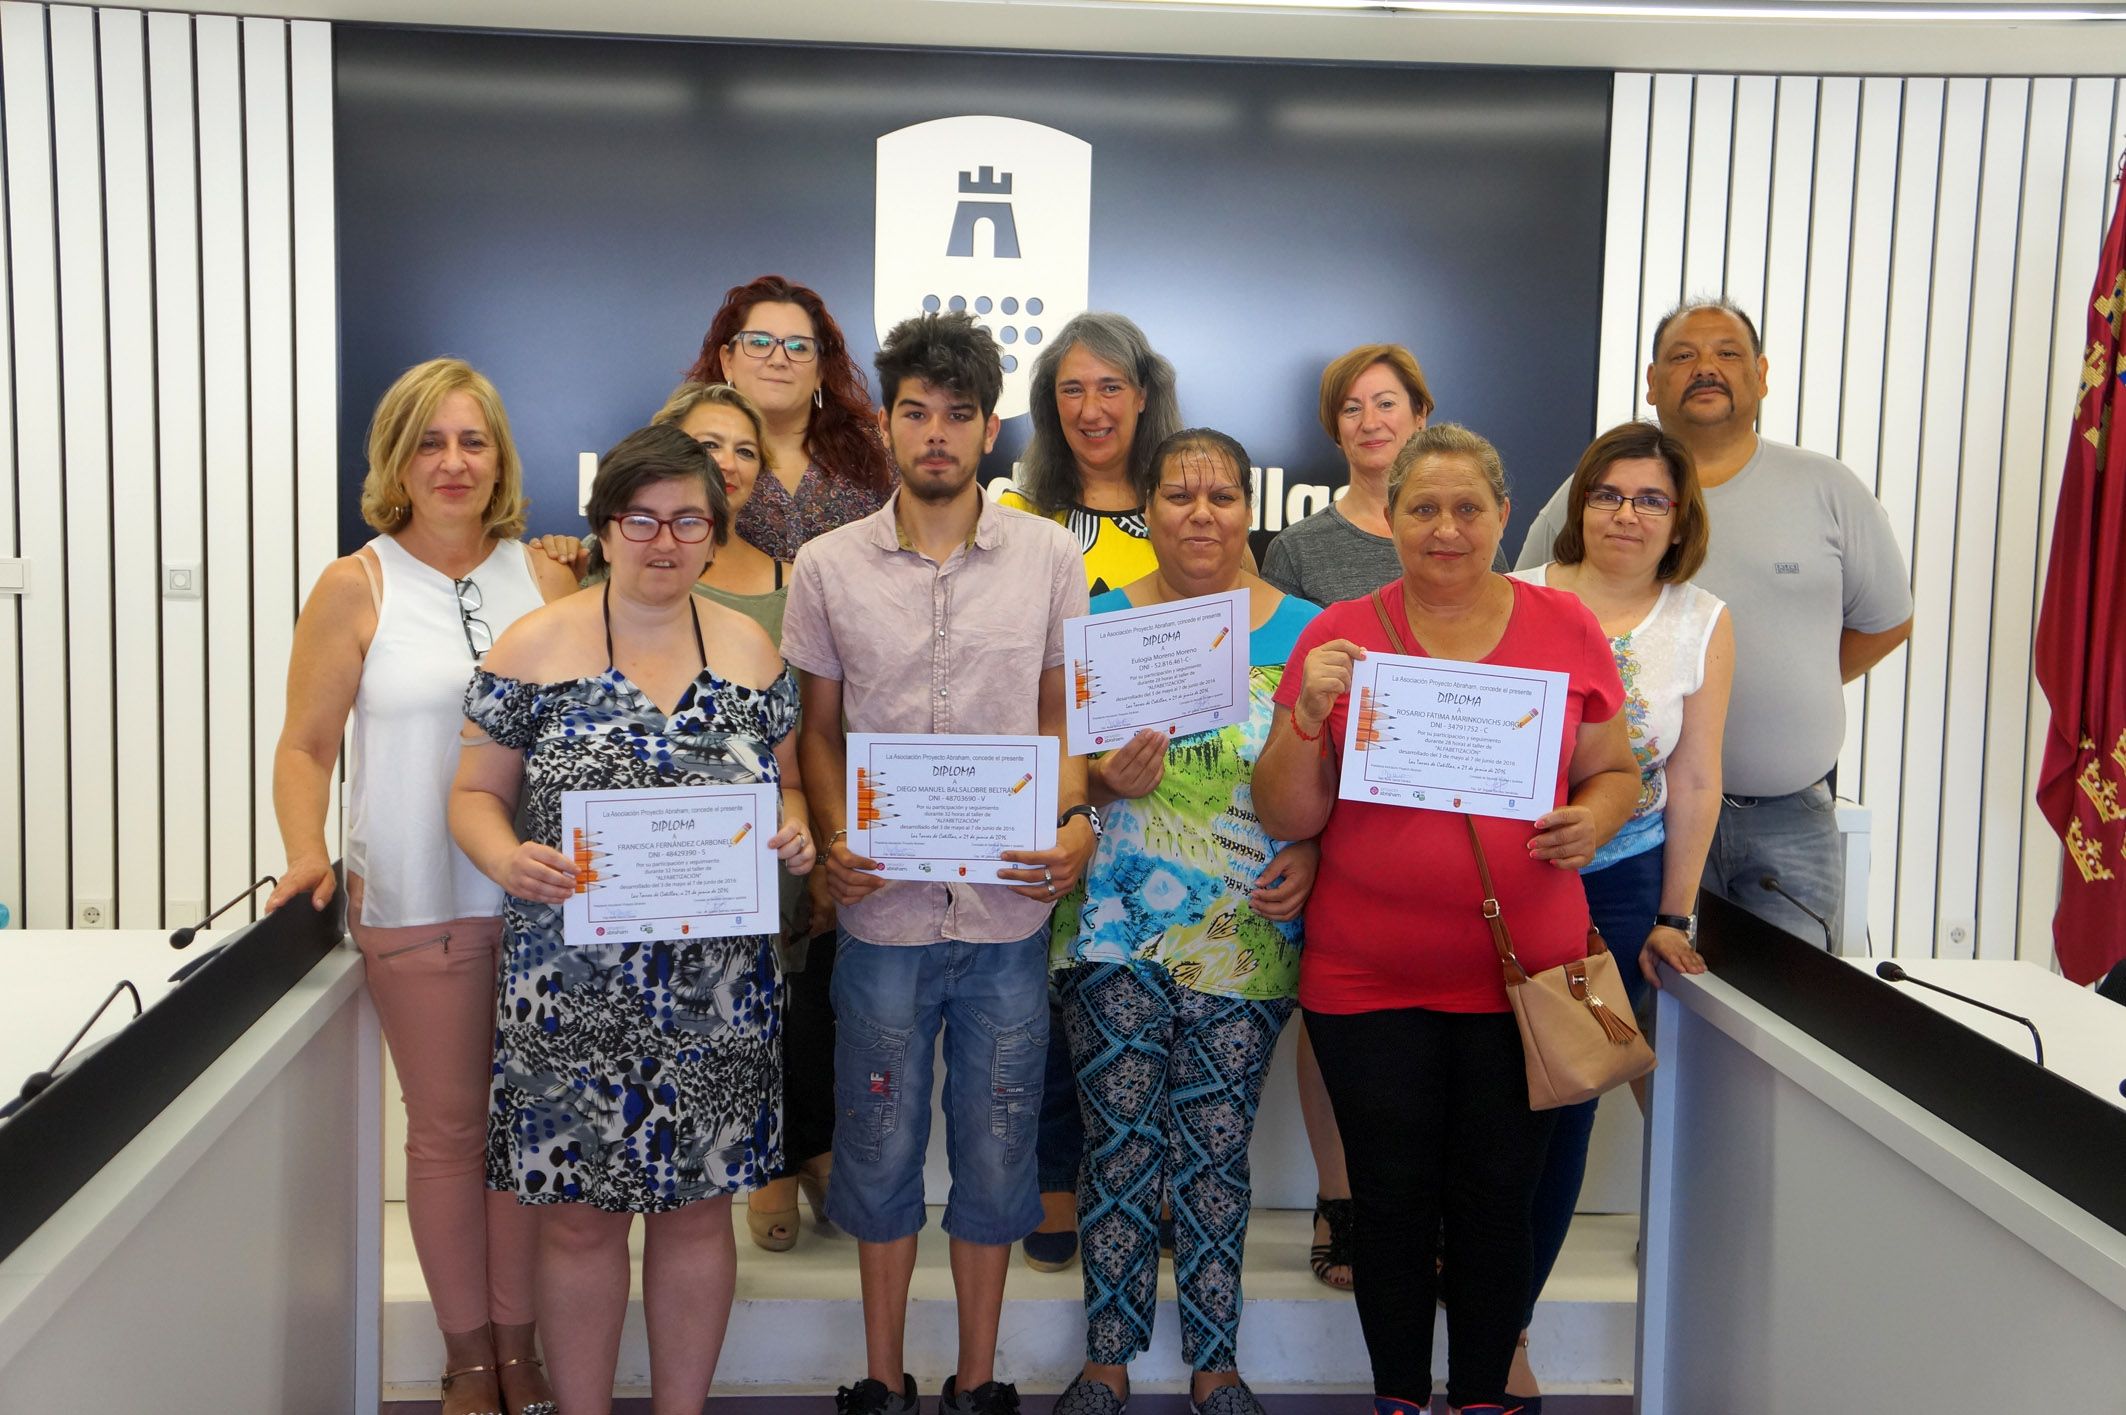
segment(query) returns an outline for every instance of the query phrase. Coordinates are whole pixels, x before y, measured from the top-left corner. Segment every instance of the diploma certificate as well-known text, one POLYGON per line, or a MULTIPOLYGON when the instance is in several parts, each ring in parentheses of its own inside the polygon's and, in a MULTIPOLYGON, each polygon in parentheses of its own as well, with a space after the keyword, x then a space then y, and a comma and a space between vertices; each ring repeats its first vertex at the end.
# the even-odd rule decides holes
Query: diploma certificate
POLYGON ((561 793, 561 849, 573 859, 578 883, 563 907, 564 942, 571 946, 762 934, 779 932, 779 861, 766 842, 779 829, 780 787, 753 784, 561 793))
POLYGON ((1354 667, 1344 740, 1339 798, 1533 821, 1554 808, 1569 680, 1566 673, 1371 652, 1354 667))
POLYGON ((1067 718, 1070 752, 1079 755, 1116 749, 1141 729, 1154 728, 1171 737, 1185 736, 1244 721, 1250 712, 1249 673, 1250 595, 1245 589, 1065 620, 1064 642, 1069 671, 1067 718))
POLYGON ((1045 850, 1055 843, 1058 802, 1059 742, 1053 737, 848 733, 846 815, 850 851, 882 863, 877 873, 888 879, 999 883, 998 870, 1025 868, 997 858, 1003 850, 1045 850))

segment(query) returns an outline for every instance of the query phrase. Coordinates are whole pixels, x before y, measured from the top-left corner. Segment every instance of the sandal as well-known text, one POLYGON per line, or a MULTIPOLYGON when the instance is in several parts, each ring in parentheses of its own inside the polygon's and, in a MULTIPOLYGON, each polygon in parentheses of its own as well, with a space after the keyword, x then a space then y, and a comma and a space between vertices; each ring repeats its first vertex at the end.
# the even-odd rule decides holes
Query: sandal
POLYGON ((1350 1291, 1351 1281, 1338 1282, 1331 1279, 1330 1270, 1337 1267, 1350 1268, 1353 1257, 1353 1202, 1350 1198, 1328 1199, 1318 1195, 1313 1217, 1326 1224, 1329 1232, 1328 1242, 1314 1244, 1310 1250, 1310 1265, 1315 1277, 1325 1285, 1339 1291, 1350 1291))
MULTIPOLYGON (((557 1415, 557 1403, 551 1399, 538 1399, 530 1402, 510 1412, 510 1415, 557 1415)), ((498 1373, 513 1367, 527 1365, 543 1369, 543 1360, 536 1357, 520 1357, 499 1361, 497 1369, 498 1373)), ((505 1396, 504 1405, 508 1404, 505 1396)))
POLYGON ((788 1251, 796 1245, 799 1225, 797 1195, 793 1185, 787 1206, 778 1208, 762 1208, 760 1201, 767 1191, 765 1187, 755 1190, 746 1197, 745 1212, 749 1235, 756 1246, 771 1252, 788 1251))
POLYGON ((796 1173, 797 1184, 806 1206, 810 1209, 815 1231, 824 1236, 839 1232, 827 1217, 826 1210, 827 1191, 832 1171, 822 1167, 827 1161, 826 1156, 816 1160, 807 1162, 799 1167, 796 1173))
MULTIPOLYGON (((495 1373, 499 1375, 497 1366, 482 1364, 444 1371, 440 1383, 440 1393, 446 1397, 449 1389, 453 1382, 463 1377, 485 1373, 495 1373)), ((478 1411, 476 1415, 503 1415, 503 1411, 478 1411)))

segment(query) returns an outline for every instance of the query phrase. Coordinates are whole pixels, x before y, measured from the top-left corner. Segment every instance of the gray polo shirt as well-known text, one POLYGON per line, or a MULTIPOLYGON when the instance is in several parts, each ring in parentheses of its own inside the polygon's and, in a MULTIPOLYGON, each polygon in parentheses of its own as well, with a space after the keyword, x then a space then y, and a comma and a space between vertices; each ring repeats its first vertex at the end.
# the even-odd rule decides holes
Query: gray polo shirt
MULTIPOLYGON (((1708 555, 1694 582, 1727 602, 1732 612, 1737 654, 1723 750, 1723 789, 1739 795, 1778 795, 1799 791, 1826 776, 1845 741, 1844 697, 1838 658, 1842 630, 1876 633, 1897 627, 1914 614, 1907 569, 1882 506, 1854 473, 1832 458, 1760 437, 1757 451, 1734 478, 1705 492, 1712 529, 1708 555)), ((1517 569, 1545 562, 1562 519, 1568 484, 1560 487, 1529 529, 1517 569)))

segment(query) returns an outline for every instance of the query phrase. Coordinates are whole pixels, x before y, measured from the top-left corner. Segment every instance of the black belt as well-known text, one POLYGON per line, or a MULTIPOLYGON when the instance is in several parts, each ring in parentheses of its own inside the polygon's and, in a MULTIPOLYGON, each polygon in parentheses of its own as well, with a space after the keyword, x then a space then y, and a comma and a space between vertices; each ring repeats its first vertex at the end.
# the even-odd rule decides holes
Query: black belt
POLYGON ((1764 803, 1785 800, 1812 790, 1817 786, 1825 784, 1823 780, 1818 781, 1793 792, 1759 796, 1743 795, 1723 792, 1723 801, 1727 804, 1743 808, 1754 807, 1764 803))

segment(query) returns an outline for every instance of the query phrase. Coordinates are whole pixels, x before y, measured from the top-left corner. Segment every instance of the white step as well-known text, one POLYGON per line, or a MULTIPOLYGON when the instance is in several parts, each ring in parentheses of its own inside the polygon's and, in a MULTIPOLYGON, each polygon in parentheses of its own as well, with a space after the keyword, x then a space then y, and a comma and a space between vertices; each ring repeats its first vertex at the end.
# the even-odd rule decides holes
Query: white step
MULTIPOLYGON (((860 1376, 864 1350, 854 1242, 806 1228, 793 1251, 769 1254, 750 1243, 739 1207, 733 1208, 739 1258, 736 1302, 715 1382, 718 1393, 793 1394, 827 1392, 860 1376)), ((1304 1210, 1257 1209, 1249 1233, 1240 1355, 1242 1371, 1258 1391, 1363 1391, 1371 1389, 1363 1343, 1350 1297, 1317 1283, 1306 1264, 1312 1226, 1304 1210)), ((1547 1394, 1621 1394, 1630 1392, 1637 1288, 1637 1215, 1581 1214, 1571 1231, 1531 1331, 1531 1354, 1547 1394)), ((1082 1275, 1076 1266, 1057 1274, 1034 1273, 1013 1256, 999 1343, 999 1376, 1030 1392, 1061 1390, 1083 1361, 1082 1275)), ((386 1399, 432 1399, 443 1353, 400 1203, 386 1205, 383 1340, 386 1399)), ((945 1242, 934 1207, 919 1243, 907 1332, 907 1364, 927 1395, 956 1364, 955 1316, 945 1242)), ((1180 1391, 1185 1385, 1170 1269, 1163 1273, 1155 1345, 1133 1368, 1134 1387, 1147 1392, 1180 1391)), ((637 1272, 615 1381, 623 1396, 646 1392, 649 1368, 639 1296, 640 1224, 632 1235, 637 1272)), ((1435 1333, 1435 1362, 1445 1378, 1444 1326, 1435 1333)))

